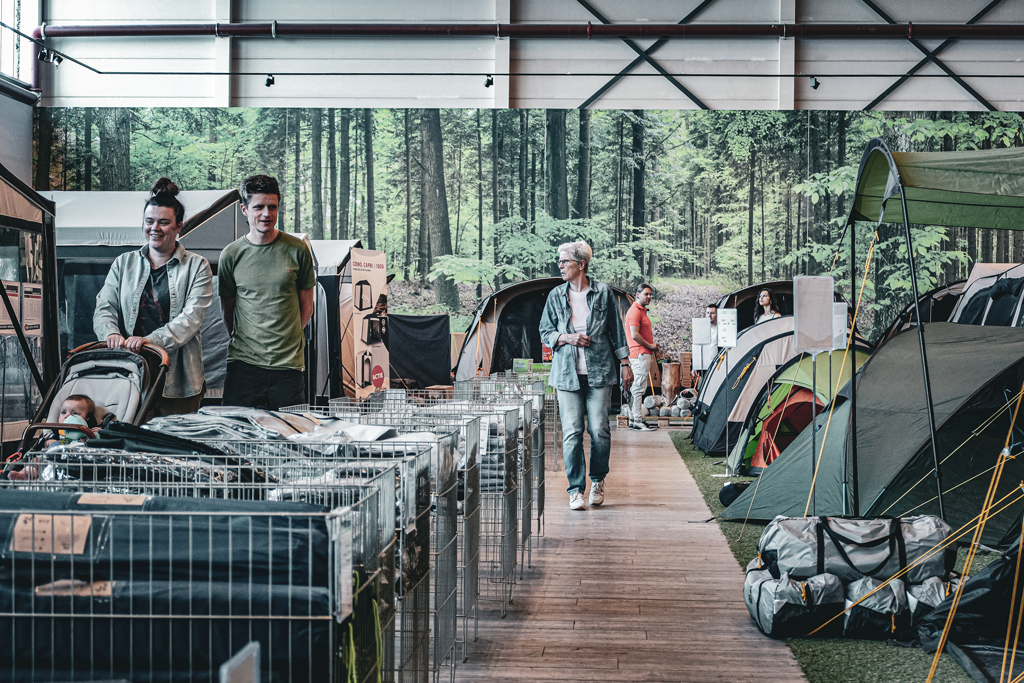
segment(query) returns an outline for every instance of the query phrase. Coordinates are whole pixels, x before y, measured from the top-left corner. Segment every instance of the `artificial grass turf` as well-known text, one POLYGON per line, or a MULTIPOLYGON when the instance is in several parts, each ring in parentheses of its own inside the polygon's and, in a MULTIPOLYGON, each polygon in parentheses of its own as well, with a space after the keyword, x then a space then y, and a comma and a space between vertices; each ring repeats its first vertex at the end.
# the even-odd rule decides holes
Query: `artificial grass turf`
MULTIPOLYGON (((882 681, 889 683, 918 682, 926 680, 933 656, 920 649, 891 646, 884 642, 860 640, 803 638, 786 641, 810 683, 871 683, 882 681)), ((711 477, 725 472, 724 465, 714 465, 723 458, 704 457, 688 440, 688 432, 681 430, 670 432, 672 440, 699 488, 712 514, 717 517, 724 509, 718 498, 719 489, 727 482, 753 479, 749 477, 711 477)), ((739 565, 743 568, 757 553, 757 545, 765 524, 715 520, 724 534, 739 565)), ((948 655, 943 655, 934 680, 943 683, 972 683, 972 678, 948 655)), ((979 562, 986 558, 979 557, 972 572, 980 570, 979 562)))

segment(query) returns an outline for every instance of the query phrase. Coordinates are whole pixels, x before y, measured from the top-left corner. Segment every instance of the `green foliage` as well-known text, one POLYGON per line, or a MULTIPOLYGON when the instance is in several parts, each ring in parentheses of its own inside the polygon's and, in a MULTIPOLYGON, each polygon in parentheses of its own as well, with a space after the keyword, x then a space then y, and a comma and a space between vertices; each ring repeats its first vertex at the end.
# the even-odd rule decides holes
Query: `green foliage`
POLYGON ((441 277, 459 284, 475 284, 481 281, 491 281, 499 275, 512 279, 527 279, 522 270, 514 266, 502 264, 497 265, 489 261, 481 261, 476 259, 447 255, 436 258, 434 267, 427 275, 429 280, 434 281, 441 277))

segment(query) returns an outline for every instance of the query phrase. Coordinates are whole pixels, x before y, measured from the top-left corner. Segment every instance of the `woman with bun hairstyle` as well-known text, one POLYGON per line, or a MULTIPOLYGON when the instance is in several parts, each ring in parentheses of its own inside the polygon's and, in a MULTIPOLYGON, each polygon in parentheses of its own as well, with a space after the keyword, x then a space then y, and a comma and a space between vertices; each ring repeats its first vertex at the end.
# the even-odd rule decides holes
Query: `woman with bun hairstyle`
POLYGON ((768 288, 762 288, 759 292, 755 306, 754 317, 754 324, 781 317, 778 307, 774 300, 772 291, 768 288))
POLYGON ((210 266, 205 258, 186 250, 177 240, 183 225, 184 207, 177 198, 179 190, 169 178, 160 178, 154 184, 144 210, 142 231, 145 243, 139 250, 124 253, 115 259, 99 293, 93 319, 94 333, 111 348, 123 348, 137 352, 147 341, 164 349, 171 357, 162 399, 157 405, 156 414, 165 415, 196 412, 206 391, 201 345, 200 329, 212 299, 212 275, 210 266))

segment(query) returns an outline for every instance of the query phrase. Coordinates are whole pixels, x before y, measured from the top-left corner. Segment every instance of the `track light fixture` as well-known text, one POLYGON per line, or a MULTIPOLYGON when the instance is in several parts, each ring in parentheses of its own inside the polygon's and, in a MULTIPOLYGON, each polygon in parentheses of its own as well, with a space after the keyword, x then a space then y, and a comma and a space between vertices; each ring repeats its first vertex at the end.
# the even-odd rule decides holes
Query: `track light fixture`
POLYGON ((817 90, 820 85, 820 81, 815 77, 811 76, 809 80, 810 82, 810 86, 812 90, 817 90))
POLYGON ((271 74, 269 74, 266 79, 265 84, 265 86, 269 88, 275 84, 275 77, 271 74))
POLYGON ((492 86, 494 82, 493 76, 491 75, 487 75, 485 79, 484 88, 488 88, 492 86))
POLYGON ((42 62, 49 62, 58 67, 63 61, 63 57, 62 57, 54 51, 45 47, 41 47, 38 56, 38 60, 42 62))

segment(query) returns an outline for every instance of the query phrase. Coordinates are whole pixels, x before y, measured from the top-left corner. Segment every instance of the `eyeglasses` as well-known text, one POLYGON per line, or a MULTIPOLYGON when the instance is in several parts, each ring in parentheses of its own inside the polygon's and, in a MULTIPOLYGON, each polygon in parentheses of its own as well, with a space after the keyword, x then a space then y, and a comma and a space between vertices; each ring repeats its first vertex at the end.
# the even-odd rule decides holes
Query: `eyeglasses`
POLYGON ((557 264, 560 268, 576 261, 569 259, 561 259, 557 261, 557 264))

